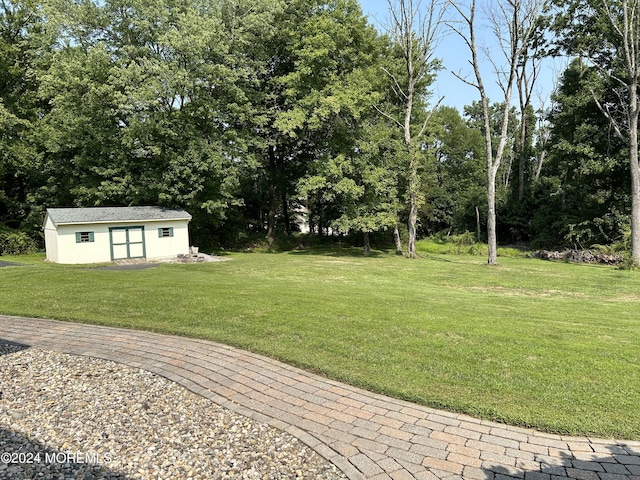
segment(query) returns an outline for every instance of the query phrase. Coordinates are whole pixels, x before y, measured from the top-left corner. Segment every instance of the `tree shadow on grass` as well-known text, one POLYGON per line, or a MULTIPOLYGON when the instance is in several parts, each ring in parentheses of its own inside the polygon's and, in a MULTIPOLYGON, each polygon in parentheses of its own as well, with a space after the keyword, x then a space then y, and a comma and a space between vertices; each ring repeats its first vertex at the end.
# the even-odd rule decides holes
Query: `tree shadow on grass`
POLYGON ((142 270, 156 268, 158 267, 158 264, 152 263, 138 263, 136 264, 121 264, 111 265, 94 268, 92 270, 110 270, 114 271, 131 270, 142 270))
POLYGON ((466 263, 458 259, 452 259, 445 254, 440 254, 422 253, 418 252, 418 258, 425 259, 434 262, 447 263, 451 264, 455 264, 466 263))
POLYGON ((4 261, 0 261, 0 268, 7 267, 11 267, 24 266, 25 264, 18 263, 14 262, 4 261))
POLYGON ((539 443, 548 443, 544 445, 529 444, 531 450, 536 450, 540 453, 520 451, 522 458, 517 458, 515 466, 507 466, 498 459, 490 459, 490 455, 483 461, 481 469, 486 480, 507 480, 511 479, 530 480, 560 480, 567 479, 590 480, 638 480, 640 476, 640 443, 634 442, 597 441, 590 443, 581 439, 569 440, 565 442, 554 440, 547 442, 543 440, 539 443), (557 448, 557 443, 567 443, 570 448, 557 448))
POLYGON ((388 251, 380 250, 372 250, 369 255, 364 255, 362 247, 353 247, 335 246, 333 247, 312 247, 289 251, 285 253, 295 256, 322 256, 331 257, 370 258, 377 258, 393 256, 388 251))

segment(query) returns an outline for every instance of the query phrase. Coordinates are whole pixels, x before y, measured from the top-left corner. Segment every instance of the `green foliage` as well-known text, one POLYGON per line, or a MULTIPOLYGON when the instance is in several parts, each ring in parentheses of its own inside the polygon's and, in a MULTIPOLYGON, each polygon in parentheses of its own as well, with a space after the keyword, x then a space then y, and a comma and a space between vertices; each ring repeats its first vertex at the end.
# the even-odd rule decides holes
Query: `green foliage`
POLYGON ((384 137, 378 136, 378 129, 384 129, 384 125, 378 124, 362 129, 362 138, 357 142, 356 153, 337 156, 333 158, 326 158, 314 166, 314 174, 302 179, 299 185, 300 195, 305 198, 314 198, 317 203, 334 203, 337 207, 334 212, 331 223, 336 232, 347 233, 352 230, 368 233, 390 229, 397 223, 397 213, 400 208, 397 189, 397 179, 388 160, 389 144, 381 141, 384 137))
MULTIPOLYGON (((485 243, 476 242, 475 235, 467 231, 457 235, 447 235, 446 231, 418 241, 416 247, 418 252, 422 254, 459 255, 486 256, 488 247, 485 243)), ((498 257, 522 257, 526 256, 526 252, 518 248, 506 247, 498 247, 498 257)))
POLYGON ((460 246, 469 246, 475 244, 476 240, 471 232, 467 231, 462 234, 457 235, 452 237, 450 241, 460 246))
POLYGON ((43 106, 39 102, 37 94, 39 72, 46 68, 49 53, 55 40, 45 22, 41 6, 38 2, 30 1, 11 0, 0 2, 0 222, 7 222, 13 226, 19 226, 25 219, 34 202, 31 193, 40 185, 41 177, 40 153, 32 138, 32 131, 39 118, 40 110, 43 106))
POLYGON ((13 255, 27 255, 37 252, 38 248, 37 242, 28 236, 26 233, 0 226, 0 256, 13 255))
POLYGON ((56 57, 40 88, 41 97, 54 107, 43 119, 39 134, 47 150, 49 176, 64 180, 55 190, 44 193, 44 201, 49 204, 102 205, 155 204, 172 207, 186 207, 194 213, 203 210, 214 224, 224 221, 228 208, 241 202, 237 197, 238 179, 247 163, 236 160, 243 157, 243 149, 235 133, 226 133, 224 123, 235 123, 238 111, 230 111, 229 106, 242 101, 242 93, 237 86, 239 74, 227 65, 228 35, 220 18, 204 4, 168 0, 161 2, 138 1, 123 9, 116 2, 90 7, 97 9, 95 23, 82 24, 85 6, 79 5, 66 12, 63 20, 80 29, 69 28, 70 43, 83 46, 65 48, 56 57))
MULTIPOLYGON (((14 0, 0 3, 0 221, 35 237, 47 207, 150 204, 186 208, 192 215, 193 240, 200 245, 232 245, 270 230, 271 240, 297 232, 296 216, 304 210, 314 233, 385 235, 416 212, 418 233, 426 236, 442 230, 454 235, 476 230, 476 207, 484 225, 487 215, 481 114, 477 103, 466 108, 465 116, 445 106, 435 111, 424 134, 408 148, 402 131, 389 118, 403 119, 405 106, 395 84, 407 73, 400 49, 368 23, 356 0, 279 0, 151 0, 84 2, 14 0)), ((499 173, 498 212, 500 238, 533 242, 538 246, 606 244, 624 242, 629 202, 625 146, 616 139, 590 96, 593 89, 606 104, 616 104, 615 82, 575 62, 564 73, 550 118, 554 131, 540 180, 528 186, 526 199, 514 201, 515 167, 504 161, 499 173)), ((430 88, 441 64, 429 60, 416 87, 410 133, 416 135, 430 110, 430 88)), ((583 15, 589 1, 571 5, 595 29, 600 21, 583 15)), ((500 105, 491 105, 494 125, 500 123, 500 105)), ((518 120, 514 117, 510 134, 515 139, 518 120)))
POLYGON ((590 92, 596 99, 609 126, 616 134, 623 146, 620 150, 614 149, 606 156, 611 157, 609 164, 620 163, 618 157, 626 157, 626 164, 631 177, 630 208, 632 231, 632 255, 636 264, 640 265, 640 202, 637 180, 640 171, 638 161, 638 84, 640 77, 638 68, 640 40, 637 35, 628 33, 636 31, 638 22, 637 2, 633 1, 620 1, 564 0, 555 5, 549 4, 549 22, 555 35, 558 50, 581 59, 586 57, 590 68, 583 67, 590 92))
POLYGON ((607 120, 597 106, 590 91, 600 92, 609 101, 614 101, 613 83, 576 59, 564 73, 561 83, 555 94, 556 107, 551 114, 552 134, 548 155, 539 184, 534 187, 532 203, 528 210, 534 211, 532 222, 532 236, 536 245, 554 246, 561 245, 577 246, 586 248, 593 244, 615 243, 621 240, 625 226, 629 223, 628 218, 629 204, 626 151, 624 143, 613 133, 607 120))
POLYGON ((590 249, 609 255, 622 255, 623 262, 617 266, 623 270, 638 270, 638 267, 635 263, 632 256, 631 228, 628 222, 622 229, 622 240, 606 245, 592 245, 590 249))
POLYGON ((435 112, 434 121, 440 128, 434 147, 436 154, 435 170, 436 182, 427 199, 431 209, 425 220, 429 232, 445 230, 455 233, 461 233, 467 230, 475 230, 476 217, 474 208, 479 207, 482 211, 486 212, 486 168, 484 156, 484 143, 481 131, 465 121, 457 110, 450 107, 441 107, 435 112))
MULTIPOLYGON (((368 81, 384 46, 375 31, 367 22, 356 2, 352 0, 326 3, 314 0, 300 0, 286 3, 275 18, 273 30, 250 49, 261 68, 257 72, 257 81, 243 85, 248 99, 257 114, 246 117, 243 127, 252 138, 248 150, 256 160, 255 177, 250 181, 245 180, 241 195, 251 202, 247 220, 256 231, 266 231, 273 243, 278 232, 292 233, 293 211, 303 204, 309 213, 310 226, 319 233, 345 214, 339 211, 337 196, 354 197, 363 185, 357 185, 362 176, 351 163, 363 130, 362 123, 372 115, 371 102, 376 93, 368 81), (336 168, 353 173, 351 178, 339 179, 336 184, 339 190, 334 197, 323 192, 319 183, 329 176, 335 177, 336 168)), ((365 226, 373 221, 361 218, 365 226)))
POLYGON ((416 251, 420 254, 460 255, 476 255, 482 247, 473 243, 465 246, 463 243, 459 243, 452 239, 452 240, 435 237, 430 237, 430 238, 419 240, 416 244, 416 251))

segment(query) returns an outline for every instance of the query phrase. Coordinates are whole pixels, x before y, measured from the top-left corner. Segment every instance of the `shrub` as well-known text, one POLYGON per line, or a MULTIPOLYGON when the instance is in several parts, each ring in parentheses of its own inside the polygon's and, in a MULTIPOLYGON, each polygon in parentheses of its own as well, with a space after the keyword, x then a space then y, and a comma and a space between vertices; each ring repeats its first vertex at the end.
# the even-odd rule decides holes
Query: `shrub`
POLYGON ((502 257, 518 258, 522 257, 523 258, 527 256, 527 250, 525 249, 510 247, 498 247, 497 256, 502 257))
POLYGON ((448 238, 448 242, 455 243, 458 247, 467 246, 471 246, 476 244, 476 240, 473 234, 469 231, 465 231, 464 233, 458 235, 454 235, 448 238))
POLYGON ((487 255, 488 253, 488 248, 486 244, 480 243, 476 243, 472 245, 471 245, 468 250, 468 254, 473 255, 487 255))
POLYGON ((446 236, 442 235, 435 235, 421 240, 417 242, 416 248, 419 253, 446 254, 458 255, 462 254, 477 255, 486 254, 486 244, 479 243, 475 242, 473 234, 469 232, 462 233, 464 234, 446 236))
POLYGON ((26 233, 18 231, 9 230, 7 231, 0 232, 0 255, 9 255, 32 254, 38 251, 37 242, 27 235, 26 233))

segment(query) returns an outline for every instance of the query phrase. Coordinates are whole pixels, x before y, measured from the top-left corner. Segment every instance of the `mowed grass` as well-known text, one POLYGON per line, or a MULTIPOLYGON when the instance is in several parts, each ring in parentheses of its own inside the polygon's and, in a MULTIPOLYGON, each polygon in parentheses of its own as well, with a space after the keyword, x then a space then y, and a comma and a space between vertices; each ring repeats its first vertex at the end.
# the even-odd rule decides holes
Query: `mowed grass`
POLYGON ((345 249, 336 251, 234 254, 231 261, 205 264, 161 265, 151 270, 115 271, 43 263, 43 256, 9 258, 29 265, 0 269, 0 313, 71 320, 206 338, 249 349, 360 387, 427 405, 498 421, 560 433, 640 440, 640 273, 605 267, 548 262, 521 258, 501 258, 499 267, 487 267, 484 257, 436 255, 410 260, 383 252, 366 259, 356 250, 345 249))

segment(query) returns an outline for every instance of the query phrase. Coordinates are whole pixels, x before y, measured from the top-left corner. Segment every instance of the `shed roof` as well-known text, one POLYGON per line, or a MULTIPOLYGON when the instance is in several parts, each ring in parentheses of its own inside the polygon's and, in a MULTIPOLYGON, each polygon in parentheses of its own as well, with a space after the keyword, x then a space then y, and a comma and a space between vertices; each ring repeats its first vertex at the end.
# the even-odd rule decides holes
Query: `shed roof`
POLYGON ((72 224, 106 223, 141 221, 184 220, 189 220, 193 217, 185 211, 180 209, 170 209, 154 206, 137 206, 133 207, 100 207, 78 208, 51 208, 47 209, 47 214, 49 218, 55 225, 72 224))

